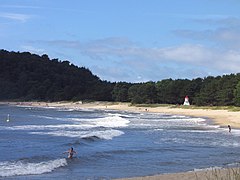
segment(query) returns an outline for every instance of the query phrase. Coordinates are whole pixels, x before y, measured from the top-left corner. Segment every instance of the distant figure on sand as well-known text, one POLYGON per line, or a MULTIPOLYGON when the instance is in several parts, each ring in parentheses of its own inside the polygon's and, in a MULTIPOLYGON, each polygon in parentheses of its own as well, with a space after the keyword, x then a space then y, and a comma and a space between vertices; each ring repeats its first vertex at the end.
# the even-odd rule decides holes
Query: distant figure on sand
POLYGON ((231 132, 231 127, 232 126, 228 125, 229 131, 230 134, 231 132))
POLYGON ((72 146, 69 150, 63 153, 64 154, 68 153, 68 158, 71 158, 69 159, 73 158, 73 154, 77 154, 77 152, 73 150, 72 146))

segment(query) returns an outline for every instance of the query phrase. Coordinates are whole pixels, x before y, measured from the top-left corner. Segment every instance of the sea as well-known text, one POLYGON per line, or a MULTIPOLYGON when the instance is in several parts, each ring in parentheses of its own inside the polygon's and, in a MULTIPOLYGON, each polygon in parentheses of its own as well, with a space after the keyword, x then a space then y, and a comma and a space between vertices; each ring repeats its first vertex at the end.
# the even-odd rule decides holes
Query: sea
POLYGON ((154 175, 159 174, 171 173, 202 170, 217 167, 232 167, 239 166, 240 160, 240 130, 234 128, 230 134, 227 128, 214 125, 211 120, 203 117, 195 117, 179 115, 173 115, 162 113, 138 112, 119 111, 113 110, 76 109, 64 108, 0 105, 0 179, 20 180, 31 179, 35 180, 40 179, 68 179, 97 180, 154 175), (77 152, 72 160, 67 158, 67 154, 62 154, 72 147, 77 152))

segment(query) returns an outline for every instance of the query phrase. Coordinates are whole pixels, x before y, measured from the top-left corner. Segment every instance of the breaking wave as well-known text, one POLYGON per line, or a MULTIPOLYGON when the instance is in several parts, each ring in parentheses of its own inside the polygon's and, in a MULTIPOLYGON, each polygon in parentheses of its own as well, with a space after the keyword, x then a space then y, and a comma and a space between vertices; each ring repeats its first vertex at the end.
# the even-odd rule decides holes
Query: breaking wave
POLYGON ((125 133, 119 130, 109 129, 111 130, 107 130, 91 131, 59 131, 41 132, 30 132, 30 134, 48 135, 57 136, 78 138, 85 139, 93 137, 97 137, 99 139, 111 140, 114 137, 119 136, 125 133))
MULTIPOLYGON (((108 116, 104 117, 91 119, 77 118, 66 118, 64 124, 44 125, 31 125, 9 126, 0 126, 0 129, 14 130, 25 131, 30 134, 47 135, 56 136, 71 137, 83 139, 92 139, 92 137, 97 137, 97 139, 101 139, 110 140, 114 137, 124 134, 124 132, 116 129, 117 128, 127 127, 130 121, 122 117, 121 116, 120 118, 121 114, 108 114, 108 116)), ((48 118, 53 119, 55 118, 44 116, 44 118, 48 118)), ((55 119, 56 120, 60 120, 56 118, 55 119)), ((62 122, 63 118, 61 118, 62 122)))
POLYGON ((25 162, 21 160, 19 161, 10 161, 0 162, 0 177, 5 177, 21 175, 34 175, 46 173, 51 172, 56 169, 67 165, 67 160, 63 158, 61 159, 59 159, 41 162, 35 163, 29 162, 25 162))

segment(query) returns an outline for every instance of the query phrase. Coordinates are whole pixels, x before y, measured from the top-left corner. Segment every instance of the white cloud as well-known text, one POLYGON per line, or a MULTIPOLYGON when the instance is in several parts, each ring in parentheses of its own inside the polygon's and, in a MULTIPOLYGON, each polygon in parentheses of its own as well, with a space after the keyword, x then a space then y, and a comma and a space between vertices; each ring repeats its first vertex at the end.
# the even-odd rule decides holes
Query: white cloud
POLYGON ((209 43, 216 45, 215 46, 223 47, 229 49, 239 49, 240 47, 240 18, 228 17, 230 18, 206 19, 196 20, 196 22, 201 23, 203 23, 209 25, 209 28, 208 28, 204 30, 197 30, 181 29, 173 31, 173 33, 179 37, 188 39, 192 40, 196 40, 203 43, 206 43, 206 39, 209 43))
POLYGON ((18 21, 25 22, 32 17, 30 15, 15 13, 0 13, 0 17, 3 18, 14 20, 18 21))
POLYGON ((224 53, 220 53, 219 56, 220 60, 218 61, 217 62, 217 66, 220 70, 228 72, 240 72, 240 53, 239 51, 235 51, 231 50, 229 51, 228 51, 224 53))
POLYGON ((122 80, 130 80, 131 76, 136 77, 136 81, 138 81, 137 77, 140 76, 150 80, 155 78, 172 77, 190 78, 192 76, 196 77, 198 76, 206 75, 210 72, 220 75, 225 72, 232 73, 240 72, 240 50, 232 49, 223 49, 219 47, 211 47, 201 44, 181 44, 176 46, 161 48, 163 47, 143 47, 127 39, 115 38, 107 38, 94 41, 85 42, 73 41, 66 41, 62 40, 58 41, 37 41, 38 45, 42 42, 45 46, 48 45, 58 47, 59 51, 68 49, 75 52, 84 57, 85 56, 96 62, 95 69, 97 73, 101 77, 109 76, 108 80, 112 80, 114 79, 109 77, 118 77, 122 80), (169 77, 169 72, 174 72, 170 75, 169 77))
POLYGON ((212 16, 208 17, 202 16, 202 18, 195 19, 192 21, 202 24, 210 25, 225 27, 234 27, 238 26, 239 28, 240 24, 240 18, 236 17, 222 16, 212 16))
POLYGON ((38 9, 41 7, 33 6, 19 5, 2 5, 4 4, 0 5, 1 8, 5 8, 18 9, 38 9))
POLYGON ((22 45, 21 48, 23 51, 29 52, 40 55, 46 54, 46 51, 45 50, 40 48, 36 48, 32 46, 28 45, 22 45))

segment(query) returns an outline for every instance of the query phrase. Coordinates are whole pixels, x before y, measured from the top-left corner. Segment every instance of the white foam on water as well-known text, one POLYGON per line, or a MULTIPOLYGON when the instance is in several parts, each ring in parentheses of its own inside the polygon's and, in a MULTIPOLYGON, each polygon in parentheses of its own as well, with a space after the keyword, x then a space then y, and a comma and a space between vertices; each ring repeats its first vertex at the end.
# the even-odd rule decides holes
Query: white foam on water
POLYGON ((220 125, 211 125, 205 124, 203 125, 207 125, 208 128, 213 129, 220 129, 220 125))
POLYGON ((202 118, 193 118, 189 117, 188 119, 188 117, 182 118, 174 118, 171 116, 172 117, 164 118, 165 117, 159 118, 160 117, 148 119, 143 118, 140 120, 147 122, 145 121, 152 122, 161 122, 159 123, 163 122, 168 123, 185 124, 189 124, 191 123, 193 124, 202 123, 206 122, 206 119, 202 118))
POLYGON ((124 134, 124 132, 118 130, 110 129, 111 130, 107 130, 97 131, 98 130, 92 131, 59 131, 41 132, 30 132, 30 134, 48 135, 57 136, 67 137, 80 138, 84 138, 91 137, 95 136, 101 139, 111 140, 114 137, 116 137, 124 134))
POLYGON ((161 131, 165 130, 161 128, 157 128, 155 129, 149 130, 150 132, 157 131, 161 131))
POLYGON ((0 162, 0 177, 4 177, 22 175, 33 175, 46 173, 51 172, 56 169, 67 165, 67 163, 66 159, 62 158, 64 159, 59 159, 42 162, 36 163, 29 163, 20 161, 12 162, 8 161, 2 162, 0 162))
POLYGON ((215 130, 211 130, 204 129, 200 130, 176 130, 180 132, 193 133, 203 133, 216 132, 215 130))
POLYGON ((114 114, 108 113, 109 116, 100 118, 90 119, 72 118, 67 118, 66 120, 79 124, 79 123, 91 126, 92 127, 105 127, 110 128, 127 127, 130 122, 130 121, 126 119, 120 114, 114 114))
POLYGON ((188 116, 180 115, 171 115, 172 118, 186 118, 188 116))
POLYGON ((114 114, 112 113, 108 113, 108 116, 117 116, 121 117, 132 118, 136 116, 131 115, 127 114, 129 115, 125 114, 115 113, 114 114))
MULTIPOLYGON (((203 171, 213 171, 218 169, 218 170, 223 168, 221 167, 215 166, 213 167, 206 168, 198 169, 196 167, 193 171, 194 172, 203 171)), ((192 171, 190 171, 188 172, 192 172, 192 171)))
POLYGON ((62 109, 57 109, 57 111, 71 112, 74 111, 79 110, 76 108, 60 108, 62 109))
POLYGON ((240 143, 238 142, 228 142, 224 141, 224 142, 222 141, 218 142, 220 141, 216 142, 212 142, 210 145, 214 146, 229 147, 239 147, 240 145, 240 143))
POLYGON ((236 163, 231 163, 225 165, 228 167, 239 167, 240 163, 238 162, 234 162, 236 163))
MULTIPOLYGON (((208 126, 206 123, 206 119, 201 118, 197 118, 187 117, 185 116, 177 119, 172 117, 174 116, 164 117, 159 116, 155 118, 154 117, 150 118, 146 118, 136 119, 138 118, 131 120, 130 128, 132 126, 136 128, 140 127, 141 128, 160 128, 165 127, 163 128, 180 127, 178 128, 185 127, 183 128, 190 127, 199 127, 204 126, 204 127, 208 126)), ((179 117, 177 116, 176 116, 174 117, 179 117)))
POLYGON ((109 116, 101 118, 89 119, 71 118, 67 118, 67 119, 70 123, 74 123, 75 124, 67 124, 45 125, 30 125, 12 126, 8 126, 0 127, 0 129, 14 130, 29 131, 26 133, 32 134, 47 135, 56 136, 71 137, 84 138, 88 137, 95 136, 101 139, 111 140, 114 137, 124 134, 124 132, 114 129, 116 128, 127 127, 130 121, 122 117, 121 116, 120 118, 121 114, 109 114, 109 116))
POLYGON ((168 118, 166 119, 162 119, 162 120, 174 122, 185 123, 183 122, 190 123, 188 122, 193 123, 205 122, 206 120, 207 119, 199 118, 178 118, 180 119, 174 118, 168 118))
POLYGON ((33 131, 40 130, 67 130, 69 129, 74 130, 89 129, 94 127, 96 126, 85 124, 78 125, 76 124, 59 124, 57 125, 30 125, 16 126, 8 127, 4 127, 5 129, 14 130, 35 130, 33 131))
MULTIPOLYGON (((240 130, 238 129, 232 129, 230 134, 234 135, 235 136, 240 136, 240 130)), ((227 128, 227 133, 229 133, 228 130, 227 128)))
POLYGON ((130 121, 121 117, 117 116, 114 116, 110 117, 98 118, 92 121, 91 123, 95 124, 98 127, 105 127, 112 128, 123 127, 127 127, 130 122, 130 121))
POLYGON ((67 112, 78 111, 93 112, 96 110, 89 108, 81 108, 77 107, 75 108, 58 108, 57 111, 67 112))
POLYGON ((100 131, 92 132, 86 135, 85 137, 97 136, 98 137, 102 139, 110 140, 114 137, 120 136, 124 134, 124 132, 119 130, 117 130, 111 129, 113 130, 100 131))
MULTIPOLYGON (((85 129, 101 127, 112 128, 127 127, 130 122, 130 121, 117 115, 113 115, 113 116, 104 117, 102 118, 90 119, 70 118, 66 119, 76 124, 68 124, 48 125, 30 125, 14 126, 4 127, 5 129, 14 130, 55 130, 74 129, 72 130, 81 129, 85 129)), ((49 117, 47 118, 51 119, 55 119, 57 118, 49 117)))
POLYGON ((54 120, 65 121, 66 119, 67 118, 62 118, 49 116, 35 115, 33 115, 31 116, 41 118, 54 120))

